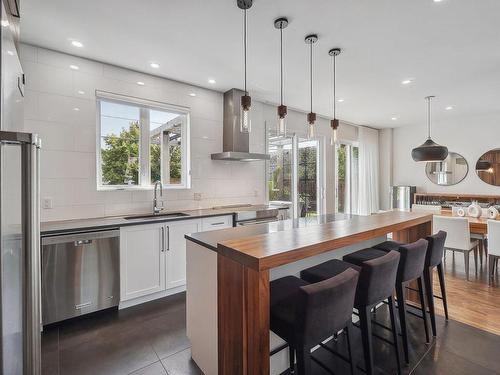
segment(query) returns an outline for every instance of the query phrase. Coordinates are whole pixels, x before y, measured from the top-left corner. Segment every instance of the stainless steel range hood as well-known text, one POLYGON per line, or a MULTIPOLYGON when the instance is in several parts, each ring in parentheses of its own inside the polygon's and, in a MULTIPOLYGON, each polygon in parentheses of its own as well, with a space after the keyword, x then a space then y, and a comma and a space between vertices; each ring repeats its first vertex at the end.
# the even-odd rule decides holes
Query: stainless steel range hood
POLYGON ((253 153, 249 152, 249 134, 240 132, 240 99, 244 92, 236 89, 232 89, 224 93, 223 136, 223 152, 210 155, 212 160, 237 161, 246 162, 250 161, 267 160, 271 159, 269 154, 253 153))

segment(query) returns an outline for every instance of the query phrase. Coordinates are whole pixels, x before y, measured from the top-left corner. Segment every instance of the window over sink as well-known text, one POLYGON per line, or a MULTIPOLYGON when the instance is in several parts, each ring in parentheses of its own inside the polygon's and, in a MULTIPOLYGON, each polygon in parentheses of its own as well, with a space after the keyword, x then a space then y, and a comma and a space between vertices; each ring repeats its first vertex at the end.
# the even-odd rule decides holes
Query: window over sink
POLYGON ((190 188, 189 131, 189 109, 147 100, 104 92, 96 91, 98 116, 97 143, 97 185, 99 190, 126 189, 138 189, 151 188, 156 181, 161 181, 164 188, 190 188))

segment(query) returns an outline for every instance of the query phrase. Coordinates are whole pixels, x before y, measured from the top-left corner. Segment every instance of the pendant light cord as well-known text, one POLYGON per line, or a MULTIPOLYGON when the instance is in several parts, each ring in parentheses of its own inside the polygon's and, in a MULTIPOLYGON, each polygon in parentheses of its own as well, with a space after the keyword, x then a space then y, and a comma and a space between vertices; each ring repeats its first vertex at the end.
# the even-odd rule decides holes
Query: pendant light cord
POLYGON ((333 119, 336 119, 336 56, 334 53, 333 60, 333 119))
POLYGON ((280 87, 281 91, 280 96, 281 105, 283 105, 283 27, 281 27, 280 30, 280 87))
POLYGON ((248 10, 244 9, 244 87, 245 95, 248 95, 247 88, 247 11, 248 10))
POLYGON ((311 41, 310 46, 310 100, 311 114, 313 111, 313 44, 311 41))
POLYGON ((431 139, 431 97, 427 97, 428 107, 427 119, 428 127, 428 139, 431 139))

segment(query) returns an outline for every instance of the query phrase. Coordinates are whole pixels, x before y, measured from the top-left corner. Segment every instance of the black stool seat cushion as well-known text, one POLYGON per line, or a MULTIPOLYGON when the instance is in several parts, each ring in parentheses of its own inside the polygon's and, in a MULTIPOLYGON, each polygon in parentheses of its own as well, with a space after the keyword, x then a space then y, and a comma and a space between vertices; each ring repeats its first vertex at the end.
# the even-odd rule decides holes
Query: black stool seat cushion
POLYGON ((398 251, 400 246, 404 244, 401 243, 396 241, 386 241, 384 242, 383 242, 374 246, 373 247, 373 248, 385 251, 387 252, 392 251, 398 251))
POLYGON ((348 254, 343 257, 343 261, 359 266, 362 266, 363 263, 367 261, 381 257, 387 254, 387 252, 382 250, 371 248, 367 248, 348 254))
POLYGON ((327 279, 335 276, 351 268, 359 272, 360 267, 337 259, 333 259, 301 271, 300 278, 310 283, 316 283, 327 279))

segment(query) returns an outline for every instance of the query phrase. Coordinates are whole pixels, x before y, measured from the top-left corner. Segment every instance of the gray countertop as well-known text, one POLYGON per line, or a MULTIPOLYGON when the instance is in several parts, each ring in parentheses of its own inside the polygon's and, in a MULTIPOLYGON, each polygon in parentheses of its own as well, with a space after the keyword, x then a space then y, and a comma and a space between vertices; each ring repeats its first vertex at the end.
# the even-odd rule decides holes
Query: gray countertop
MULTIPOLYGON (((71 232, 76 232, 117 228, 124 226, 142 224, 184 220, 207 217, 228 215, 232 215, 238 212, 255 210, 258 207, 262 207, 262 205, 248 206, 234 206, 220 207, 192 210, 179 210, 165 211, 158 215, 145 218, 142 217, 151 213, 145 213, 134 215, 92 218, 42 222, 40 226, 41 235, 43 236, 59 234, 71 232), (170 213, 180 213, 184 216, 166 216, 170 213), (127 219, 136 216, 138 218, 127 219)), ((287 205, 276 205, 271 205, 276 208, 287 208, 287 205)))
MULTIPOLYGON (((147 218, 125 219, 135 215, 94 218, 57 221, 42 222, 40 228, 42 236, 69 232, 97 230, 122 227, 122 226, 164 222, 171 221, 186 220, 205 217, 228 215, 234 214, 235 208, 217 209, 207 208, 209 209, 190 210, 184 211, 166 211, 159 215, 147 218), (185 214, 187 216, 168 216, 164 215, 172 212, 185 214)), ((148 215, 145 214, 135 216, 148 215)))
POLYGON ((297 228, 302 228, 310 226, 314 226, 336 221, 345 221, 347 226, 352 215, 340 214, 329 214, 313 217, 285 220, 268 223, 234 227, 234 228, 223 229, 206 232, 202 232, 185 235, 185 238, 199 244, 212 250, 217 251, 217 244, 224 241, 249 237, 276 232, 284 231, 297 228))

